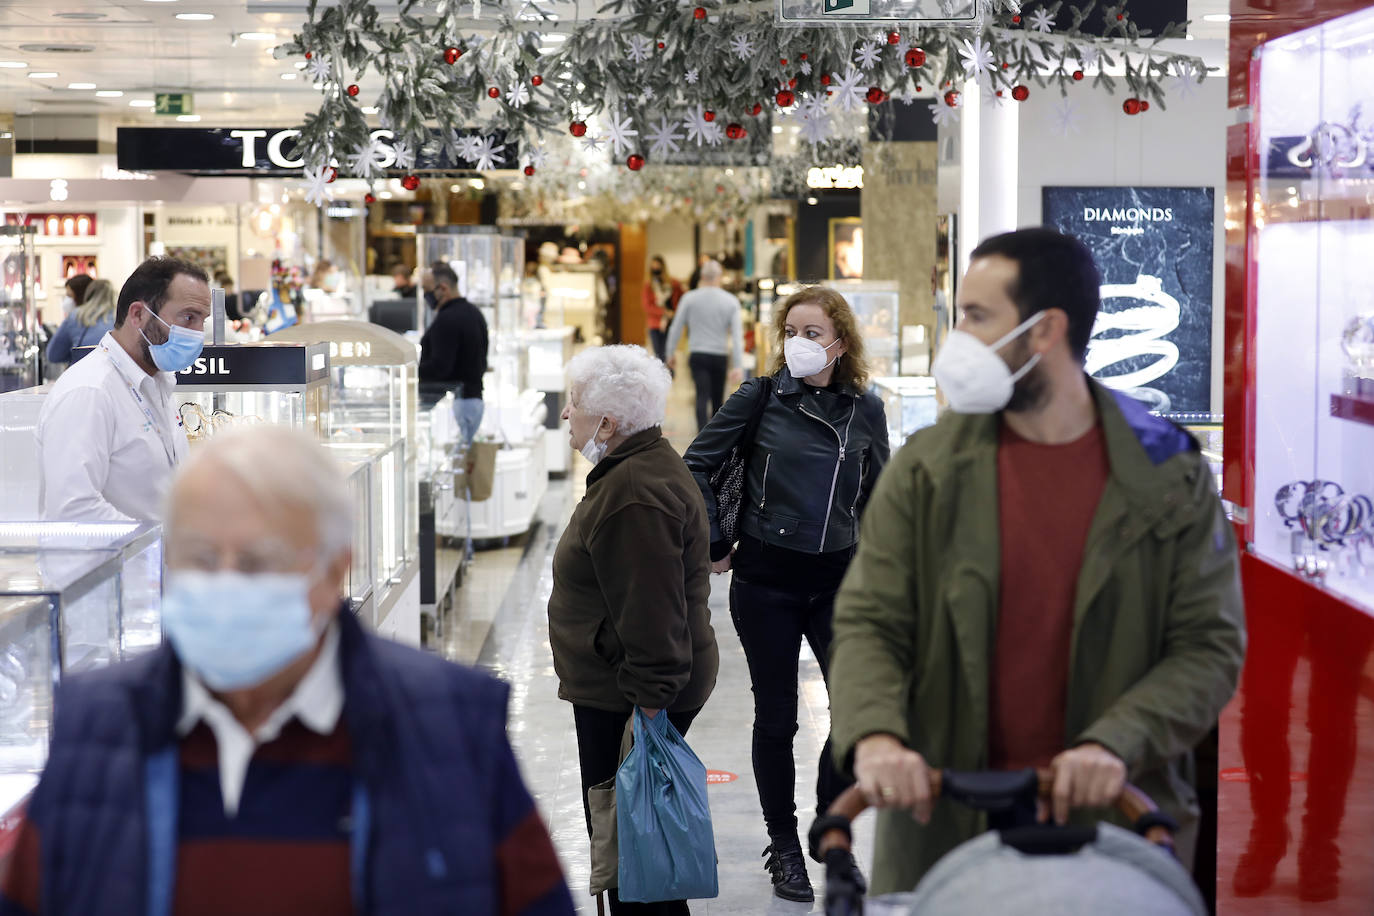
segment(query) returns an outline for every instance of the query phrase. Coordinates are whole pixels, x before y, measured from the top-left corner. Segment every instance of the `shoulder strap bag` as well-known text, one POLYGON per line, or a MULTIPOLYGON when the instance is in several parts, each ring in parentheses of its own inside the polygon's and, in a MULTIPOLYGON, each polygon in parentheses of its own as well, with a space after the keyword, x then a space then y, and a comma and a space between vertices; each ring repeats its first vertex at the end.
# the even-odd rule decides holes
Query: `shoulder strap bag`
POLYGON ((760 421, 773 392, 773 379, 767 375, 760 379, 760 390, 749 419, 740 438, 732 448, 725 460, 709 481, 717 506, 717 522, 722 538, 732 544, 738 540, 738 522, 743 501, 749 458, 760 421))

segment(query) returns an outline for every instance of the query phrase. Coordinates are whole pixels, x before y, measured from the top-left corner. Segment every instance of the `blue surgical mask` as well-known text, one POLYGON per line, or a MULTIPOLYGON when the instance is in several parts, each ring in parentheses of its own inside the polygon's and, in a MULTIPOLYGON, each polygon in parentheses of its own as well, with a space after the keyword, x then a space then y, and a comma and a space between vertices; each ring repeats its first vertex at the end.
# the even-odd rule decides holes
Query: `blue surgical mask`
POLYGON ((210 688, 219 691, 247 689, 263 683, 316 646, 320 630, 313 621, 308 595, 312 579, 306 574, 247 574, 234 571, 173 570, 169 572, 162 604, 162 628, 182 663, 210 688))
POLYGON ((186 328, 169 325, 149 308, 149 313, 169 330, 169 335, 166 342, 159 344, 153 344, 143 335, 145 341, 149 346, 152 360, 158 369, 168 372, 179 372, 190 367, 200 355, 203 349, 205 338, 203 331, 196 331, 186 328))

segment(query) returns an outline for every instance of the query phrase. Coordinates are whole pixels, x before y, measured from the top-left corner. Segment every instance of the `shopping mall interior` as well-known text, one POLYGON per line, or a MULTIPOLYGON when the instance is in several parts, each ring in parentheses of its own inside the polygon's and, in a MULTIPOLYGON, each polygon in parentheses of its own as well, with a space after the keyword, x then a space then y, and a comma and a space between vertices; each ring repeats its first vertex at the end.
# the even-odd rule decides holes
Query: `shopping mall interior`
MULTIPOLYGON (((511 686, 507 734, 580 913, 598 913, 575 726, 550 642, 559 553, 599 456, 576 440, 568 363, 602 345, 640 345, 674 367, 662 435, 682 454, 699 434, 699 355, 681 298, 717 286, 738 304, 726 397, 747 381, 787 372, 780 305, 816 284, 837 290, 852 312, 895 463, 904 442, 956 414, 933 368, 963 318, 963 286, 981 241, 1019 228, 1045 226, 1081 241, 1102 281, 1084 368, 1093 382, 1192 435, 1236 543, 1245 622, 1245 666, 1173 777, 1198 821, 1191 879, 1206 913, 1372 913, 1374 905, 1374 353, 1374 7, 1365 0, 695 0, 13 0, 0 5, 0 879, 22 846, 21 827, 48 759, 62 683, 158 648, 171 547, 160 517, 53 515, 43 410, 65 375, 107 345, 91 289, 114 297, 147 258, 174 257, 203 269, 211 292, 203 351, 170 379, 173 417, 193 457, 227 430, 272 423, 307 431, 342 466, 352 507, 352 564, 341 587, 348 612, 374 633, 493 675, 511 686), (428 378, 421 341, 443 311, 446 267, 488 336, 480 427, 468 441, 458 382, 428 378)), ((826 865, 806 859, 814 901, 783 899, 765 865, 753 682, 726 574, 711 576, 709 606, 720 657, 716 686, 688 736, 706 771, 719 894, 690 902, 697 914, 851 912, 826 908, 826 865)), ((795 794, 803 847, 816 806, 819 761, 831 732, 831 698, 814 643, 800 641, 795 794)), ((868 875, 883 830, 868 813, 854 823, 855 860, 868 875)), ((1164 542, 1177 532, 1153 521, 1141 535, 1164 542)), ((96 430, 62 430, 78 451, 96 430)), ((994 903, 960 912, 1014 912, 994 903)))

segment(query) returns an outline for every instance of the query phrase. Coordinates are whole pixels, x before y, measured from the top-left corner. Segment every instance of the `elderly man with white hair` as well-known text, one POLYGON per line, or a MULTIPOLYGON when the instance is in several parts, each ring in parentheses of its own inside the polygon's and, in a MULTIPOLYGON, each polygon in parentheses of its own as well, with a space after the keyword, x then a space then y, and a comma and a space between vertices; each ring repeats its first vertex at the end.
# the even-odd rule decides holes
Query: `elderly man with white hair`
POLYGON ((342 472, 324 449, 299 431, 263 425, 222 434, 194 454, 173 484, 168 505, 163 623, 167 644, 131 662, 74 677, 61 684, 49 762, 29 807, 0 896, 2 914, 345 914, 573 914, 573 907, 549 835, 520 777, 505 731, 507 688, 491 678, 367 633, 339 597, 350 562, 351 507, 342 472))
MULTIPOLYGON (((572 445, 595 465, 587 477, 585 496, 574 512, 554 555, 553 588, 548 608, 550 639, 561 698, 573 703, 585 810, 587 789, 616 776, 622 735, 635 706, 651 717, 664 713, 683 735, 714 689, 719 657, 709 611, 710 544, 705 501, 689 470, 661 432, 671 378, 663 364, 637 345, 586 349, 568 364, 569 402, 562 418, 570 422, 572 445)), ((611 890, 611 913, 688 913, 685 901, 623 904, 611 890)))
POLYGON ((666 348, 668 368, 676 368, 676 352, 684 330, 689 336, 689 366, 696 391, 696 411, 698 430, 703 429, 723 404, 729 355, 733 354, 733 369, 730 373, 731 380, 738 384, 743 374, 743 345, 741 307, 737 297, 720 287, 724 272, 719 262, 710 259, 701 267, 700 286, 683 295, 670 328, 666 348))

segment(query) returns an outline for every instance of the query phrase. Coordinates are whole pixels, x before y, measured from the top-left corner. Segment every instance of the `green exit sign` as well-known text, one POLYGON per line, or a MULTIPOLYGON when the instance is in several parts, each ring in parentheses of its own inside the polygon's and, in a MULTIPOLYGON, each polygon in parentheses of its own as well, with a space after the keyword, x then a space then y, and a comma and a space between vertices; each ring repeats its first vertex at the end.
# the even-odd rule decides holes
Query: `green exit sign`
POLYGON ((188 115, 193 113, 193 97, 191 93, 156 93, 155 98, 155 114, 162 115, 188 115))

